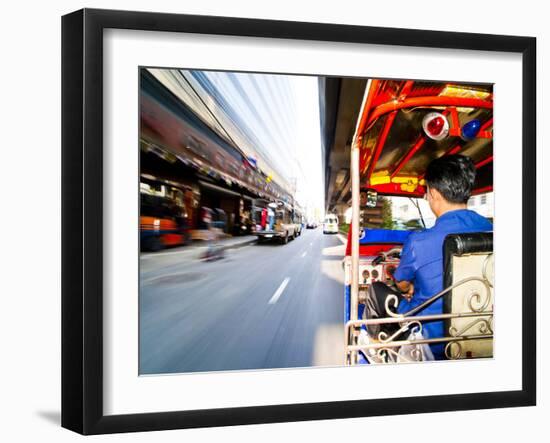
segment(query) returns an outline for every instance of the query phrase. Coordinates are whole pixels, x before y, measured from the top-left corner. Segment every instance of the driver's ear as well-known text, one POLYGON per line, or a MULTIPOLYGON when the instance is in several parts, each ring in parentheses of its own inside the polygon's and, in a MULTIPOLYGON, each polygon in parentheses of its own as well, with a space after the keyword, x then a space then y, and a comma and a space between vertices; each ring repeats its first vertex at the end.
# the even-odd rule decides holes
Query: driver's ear
POLYGON ((429 187, 428 190, 430 197, 433 201, 439 201, 442 197, 440 192, 436 189, 432 187, 429 187))

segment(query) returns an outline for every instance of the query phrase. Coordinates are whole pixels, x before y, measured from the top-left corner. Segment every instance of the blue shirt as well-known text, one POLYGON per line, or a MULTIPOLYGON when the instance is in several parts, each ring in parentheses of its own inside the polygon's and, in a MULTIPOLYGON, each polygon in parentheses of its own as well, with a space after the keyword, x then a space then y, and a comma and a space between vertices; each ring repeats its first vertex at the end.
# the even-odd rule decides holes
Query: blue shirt
MULTIPOLYGON (((414 283, 414 295, 410 302, 403 299, 398 305, 398 313, 405 313, 422 303, 443 290, 443 245, 446 235, 451 234, 492 231, 493 225, 485 218, 473 211, 465 209, 460 209, 447 212, 438 218, 432 228, 417 232, 411 233, 404 245, 401 255, 400 263, 394 274, 395 281, 408 281, 414 283)), ((443 321, 423 323, 423 334, 425 338, 445 337, 443 321)), ((422 315, 442 314, 443 310, 443 296, 433 303, 415 315, 422 315)), ((432 345, 431 348, 437 358, 442 358, 444 345, 432 345)))

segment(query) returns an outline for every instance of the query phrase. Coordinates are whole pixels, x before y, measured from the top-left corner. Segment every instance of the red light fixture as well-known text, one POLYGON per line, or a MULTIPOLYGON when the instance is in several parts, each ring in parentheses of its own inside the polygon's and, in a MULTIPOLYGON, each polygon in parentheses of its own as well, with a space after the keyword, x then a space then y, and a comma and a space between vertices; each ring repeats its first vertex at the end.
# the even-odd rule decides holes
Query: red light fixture
POLYGON ((432 112, 427 114, 424 118, 422 122, 422 127, 427 136, 434 140, 441 140, 447 136, 449 132, 449 126, 448 122, 446 118, 443 114, 436 112, 432 112))

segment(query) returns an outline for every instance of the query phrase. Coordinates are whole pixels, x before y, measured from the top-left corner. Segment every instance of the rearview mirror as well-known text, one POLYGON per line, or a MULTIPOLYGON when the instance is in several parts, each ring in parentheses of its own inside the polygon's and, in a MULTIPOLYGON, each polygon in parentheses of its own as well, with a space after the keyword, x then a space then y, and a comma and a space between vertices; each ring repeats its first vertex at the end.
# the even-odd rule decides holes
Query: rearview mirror
POLYGON ((378 194, 376 190, 372 189, 369 189, 365 192, 367 192, 367 197, 366 206, 369 207, 376 207, 377 203, 378 194))

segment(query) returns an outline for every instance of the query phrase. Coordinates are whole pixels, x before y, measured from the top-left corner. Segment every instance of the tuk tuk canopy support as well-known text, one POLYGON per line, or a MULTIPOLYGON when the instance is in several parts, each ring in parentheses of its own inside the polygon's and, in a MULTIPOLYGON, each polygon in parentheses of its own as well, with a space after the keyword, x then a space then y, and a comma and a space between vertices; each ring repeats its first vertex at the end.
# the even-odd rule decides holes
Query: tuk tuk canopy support
POLYGON ((367 177, 370 177, 383 149, 393 123, 397 114, 397 111, 393 111, 395 112, 390 113, 386 119, 385 123, 373 153, 368 164, 367 177))
MULTIPOLYGON (((411 109, 419 107, 447 107, 440 112, 451 120, 450 137, 461 137, 461 129, 457 111, 461 108, 493 109, 492 95, 488 98, 466 97, 447 95, 428 95, 408 97, 414 89, 415 82, 411 80, 406 81, 397 95, 393 100, 380 104, 377 100, 377 96, 383 88, 384 81, 371 79, 367 85, 359 119, 354 138, 354 143, 360 147, 360 161, 359 170, 369 186, 384 194, 406 195, 410 197, 423 196, 425 191, 424 174, 416 176, 409 174, 405 177, 399 175, 415 155, 425 146, 428 139, 425 134, 419 135, 413 145, 408 149, 392 170, 375 172, 376 165, 383 154, 388 137, 399 110, 411 109), (378 136, 375 146, 365 150, 364 144, 367 131, 371 129, 373 124, 381 117, 385 117, 378 136)), ((493 119, 491 117, 483 123, 475 138, 492 139, 492 131, 487 129, 492 125, 493 119)), ((464 148, 464 142, 458 141, 442 155, 450 155, 458 153, 464 148)), ((478 169, 489 164, 492 160, 487 158, 478 161, 478 169)))
MULTIPOLYGON (((416 142, 398 164, 394 170, 391 175, 392 180, 401 170, 408 161, 413 157, 416 152, 420 150, 425 143, 427 139, 426 135, 421 135, 416 142)), ((442 114, 447 117, 449 111, 446 109, 442 114)))
POLYGON ((382 104, 375 108, 369 118, 366 127, 368 128, 380 117, 391 112, 406 108, 425 107, 450 106, 474 108, 493 109, 493 102, 482 99, 464 97, 442 96, 428 96, 426 97, 415 97, 406 99, 401 101, 397 100, 382 104))
POLYGON ((493 160, 493 156, 490 156, 485 159, 480 161, 475 164, 475 168, 478 169, 486 165, 487 164, 491 163, 493 160))

